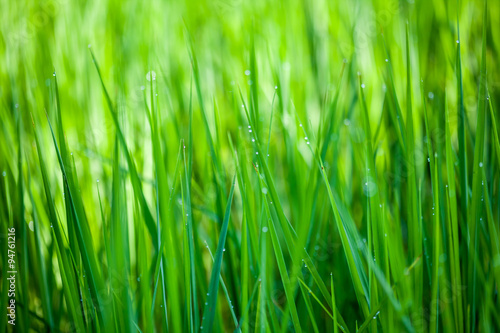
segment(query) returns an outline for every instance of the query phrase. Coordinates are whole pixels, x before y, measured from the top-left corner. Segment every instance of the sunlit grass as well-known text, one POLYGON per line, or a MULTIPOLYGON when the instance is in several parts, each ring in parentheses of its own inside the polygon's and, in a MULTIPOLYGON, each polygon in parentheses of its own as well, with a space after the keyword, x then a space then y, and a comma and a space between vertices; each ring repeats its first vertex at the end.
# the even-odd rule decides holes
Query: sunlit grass
MULTIPOLYGON (((379 1, 332 2, 219 0, 211 2, 64 1, 19 2, 3 0, 0 18, 0 129, 0 212, 2 235, 16 228, 16 327, 17 331, 100 332, 500 332, 500 178, 499 101, 500 4, 494 1, 448 2, 379 1)), ((8 236, 1 237, 0 332, 13 331, 9 316, 8 236)))

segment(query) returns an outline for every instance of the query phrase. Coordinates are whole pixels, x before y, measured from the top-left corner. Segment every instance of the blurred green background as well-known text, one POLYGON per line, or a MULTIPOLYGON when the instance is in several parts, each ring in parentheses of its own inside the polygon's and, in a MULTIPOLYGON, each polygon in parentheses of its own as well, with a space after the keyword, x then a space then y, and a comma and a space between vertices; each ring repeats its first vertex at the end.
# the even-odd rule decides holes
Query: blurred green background
MULTIPOLYGON (((139 1, 0 0, 0 169, 2 234, 16 226, 18 327, 22 331, 158 331, 183 332, 200 330, 208 308, 214 307, 213 331, 362 331, 492 332, 500 329, 498 288, 500 281, 500 154, 496 127, 500 95, 499 50, 500 2, 490 0, 484 17, 484 1, 408 1, 404 0, 310 1, 289 0, 139 1), (210 283, 215 275, 208 245, 216 261, 224 255, 221 272, 222 283, 215 303, 209 303, 210 283), (224 252, 218 246, 226 215, 229 220, 224 252), (229 196, 233 174, 237 177, 232 204, 229 196), (109 105, 96 66, 97 62, 110 99, 109 105)), ((2 309, 7 302, 5 273, 7 260, 6 237, 2 237, 2 309)), ((2 314, 0 331, 10 328, 2 314)))

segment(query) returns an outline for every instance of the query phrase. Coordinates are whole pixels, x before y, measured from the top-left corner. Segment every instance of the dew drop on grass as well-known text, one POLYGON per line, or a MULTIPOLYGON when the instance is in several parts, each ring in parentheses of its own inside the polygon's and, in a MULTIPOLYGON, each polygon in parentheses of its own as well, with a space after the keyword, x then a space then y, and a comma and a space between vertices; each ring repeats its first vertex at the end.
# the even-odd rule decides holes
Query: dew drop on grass
POLYGON ((151 81, 151 79, 154 80, 156 80, 156 73, 155 71, 151 71, 146 74, 146 79, 149 81, 151 81))
POLYGON ((6 171, 3 171, 2 174, 3 177, 6 177, 6 171))
POLYGON ((279 89, 278 88, 277 84, 275 87, 275 90, 279 89))
POLYGON ((479 167, 483 167, 483 163, 481 161, 479 164, 479 167))
POLYGON ((224 248, 223 251, 224 252, 227 250, 224 248))
POLYGON ((434 98, 434 96, 433 92, 429 92, 428 95, 429 98, 432 99, 434 98))
POLYGON ((298 125, 301 127, 304 125, 300 124, 298 125))
POLYGON ((246 71, 245 69, 245 75, 248 76, 251 74, 251 71, 247 69, 246 71))
POLYGON ((390 61, 386 58, 385 61, 386 62, 390 61))
POLYGON ((345 125, 348 126, 350 125, 350 120, 349 119, 345 119, 344 122, 345 125))
POLYGON ((249 132, 251 133, 252 131, 250 128, 249 132))
POLYGON ((267 227, 263 227, 262 230, 265 234, 268 230, 268 228, 267 227))
POLYGON ((361 88, 365 89, 363 88, 365 88, 365 84, 363 84, 365 83, 361 84, 361 88))
POLYGON ((256 152, 256 156, 257 155, 260 153, 256 152))

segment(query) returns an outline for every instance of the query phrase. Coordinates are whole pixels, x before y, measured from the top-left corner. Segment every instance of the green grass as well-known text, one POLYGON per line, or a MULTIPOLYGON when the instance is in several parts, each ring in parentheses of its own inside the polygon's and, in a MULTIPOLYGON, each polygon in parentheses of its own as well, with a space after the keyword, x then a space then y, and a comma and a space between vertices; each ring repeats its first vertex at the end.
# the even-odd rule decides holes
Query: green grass
POLYGON ((0 0, 0 221, 0 333, 13 331, 90 332, 493 332, 500 331, 500 142, 499 132, 500 67, 500 3, 496 1, 284 1, 277 2, 228 0, 167 2, 42 0, 25 2, 0 0), (9 230, 15 227, 16 327, 8 322, 9 230))

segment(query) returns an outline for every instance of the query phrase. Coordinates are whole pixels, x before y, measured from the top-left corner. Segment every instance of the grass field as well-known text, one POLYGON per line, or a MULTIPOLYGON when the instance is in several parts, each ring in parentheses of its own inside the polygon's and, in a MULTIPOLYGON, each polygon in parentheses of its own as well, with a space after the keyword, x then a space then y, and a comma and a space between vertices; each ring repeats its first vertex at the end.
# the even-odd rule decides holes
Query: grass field
POLYGON ((0 0, 0 271, 0 332, 79 332, 500 332, 500 103, 500 1, 410 0, 269 1, 215 0, 188 1, 86 0, 0 0))

